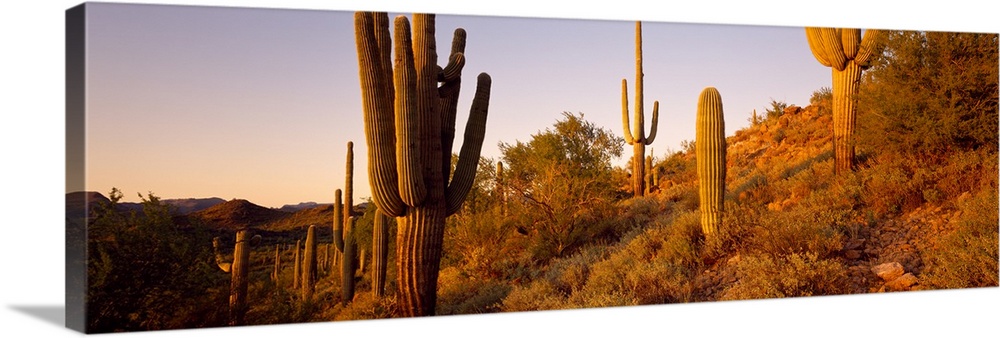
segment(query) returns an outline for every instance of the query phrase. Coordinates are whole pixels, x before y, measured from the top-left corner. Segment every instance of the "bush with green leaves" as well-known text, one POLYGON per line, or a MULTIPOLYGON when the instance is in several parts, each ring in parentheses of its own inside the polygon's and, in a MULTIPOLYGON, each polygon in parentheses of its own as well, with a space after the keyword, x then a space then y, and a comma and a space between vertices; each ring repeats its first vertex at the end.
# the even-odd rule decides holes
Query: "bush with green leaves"
POLYGON ((99 205, 89 226, 88 245, 87 332, 105 332, 135 331, 217 326, 225 325, 228 312, 229 276, 218 271, 211 248, 211 235, 195 226, 184 227, 175 223, 168 206, 152 193, 142 197, 142 210, 125 212, 117 209, 123 193, 113 188, 108 197, 110 201, 99 205))
POLYGON ((930 154, 961 149, 998 148, 998 34, 897 31, 887 33, 883 56, 876 59, 865 75, 859 97, 858 146, 870 152, 930 154))

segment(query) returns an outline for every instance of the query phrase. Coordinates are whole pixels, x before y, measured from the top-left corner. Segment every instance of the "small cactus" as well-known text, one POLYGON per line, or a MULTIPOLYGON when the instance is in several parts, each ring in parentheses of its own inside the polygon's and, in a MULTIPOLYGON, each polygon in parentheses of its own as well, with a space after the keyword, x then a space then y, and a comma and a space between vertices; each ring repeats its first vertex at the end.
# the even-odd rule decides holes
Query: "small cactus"
POLYGON ((503 216, 507 216, 507 197, 505 189, 503 177, 504 173, 503 162, 498 161, 496 168, 495 184, 494 191, 496 201, 499 205, 503 216))
POLYGON ((293 271, 293 289, 297 289, 301 287, 301 259, 301 240, 297 240, 295 246, 294 258, 293 271))
POLYGON ((722 98, 718 91, 713 87, 707 87, 701 92, 698 102, 696 129, 696 158, 699 186, 700 206, 702 230, 706 237, 713 237, 718 232, 724 213, 724 201, 726 170, 726 145, 722 98))
POLYGON ((646 190, 646 175, 643 160, 645 156, 645 146, 652 144, 656 136, 658 120, 658 101, 654 101, 651 126, 649 136, 645 135, 644 124, 644 117, 642 55, 642 45, 641 22, 636 21, 636 30, 635 50, 636 56, 636 92, 634 118, 634 131, 630 126, 629 121, 627 79, 622 79, 622 118, 625 142, 633 146, 632 177, 632 186, 634 197, 642 197, 646 190))
POLYGON ((279 280, 281 266, 280 259, 280 244, 276 244, 275 247, 274 264, 273 271, 271 276, 272 280, 277 284, 279 280))
POLYGON ((223 271, 231 274, 231 279, 229 305, 229 325, 234 326, 244 325, 246 312, 248 308, 247 301, 248 277, 250 269, 250 250, 249 246, 256 245, 261 242, 261 235, 254 235, 249 241, 247 238, 248 230, 244 229, 237 231, 234 252, 233 263, 228 263, 223 261, 222 254, 219 252, 220 240, 217 236, 213 240, 213 248, 219 268, 223 271))
POLYGON ((341 254, 341 287, 342 293, 341 298, 342 302, 347 303, 353 300, 355 291, 356 253, 357 248, 354 232, 355 217, 352 213, 353 209, 353 142, 347 142, 346 178, 345 187, 343 192, 344 200, 341 200, 341 190, 337 189, 335 193, 333 229, 333 241, 337 249, 341 254))
POLYGON ((301 294, 302 301, 307 301, 311 299, 315 289, 315 283, 317 276, 317 242, 315 232, 315 225, 310 225, 307 231, 307 235, 306 239, 301 274, 302 272, 301 281, 302 285, 301 294))

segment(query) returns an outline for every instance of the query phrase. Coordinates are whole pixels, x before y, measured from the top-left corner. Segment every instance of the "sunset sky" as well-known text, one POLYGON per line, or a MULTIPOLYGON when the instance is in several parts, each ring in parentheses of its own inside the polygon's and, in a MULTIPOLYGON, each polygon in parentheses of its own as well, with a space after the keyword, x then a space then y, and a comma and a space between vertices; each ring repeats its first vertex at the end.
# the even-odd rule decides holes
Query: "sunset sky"
MULTIPOLYGON (((87 190, 105 193, 116 187, 124 192, 126 201, 138 201, 137 193, 152 192, 162 198, 208 197, 241 198, 272 208, 306 201, 331 202, 334 190, 344 186, 346 142, 355 141, 355 197, 370 197, 365 167, 367 161, 362 124, 357 60, 351 12, 324 10, 245 9, 237 8, 109 4, 96 3, 87 11, 87 190)), ((437 24, 438 46, 449 46, 453 29, 460 26, 468 31, 466 78, 486 71, 494 78, 483 156, 500 158, 498 142, 530 141, 530 136, 553 125, 563 112, 584 113, 584 118, 621 136, 621 79, 629 79, 629 103, 634 105, 634 21, 552 19, 438 15, 437 24)), ((647 133, 654 99, 660 101, 659 133, 651 147, 653 156, 662 157, 670 150, 680 150, 682 141, 693 139, 697 95, 705 86, 715 86, 723 96, 727 135, 747 125, 752 109, 762 114, 772 99, 805 106, 812 92, 830 84, 830 69, 820 65, 810 53, 802 27, 687 24, 643 22, 646 121, 647 133)), ((457 150, 475 87, 466 80, 459 106, 457 150)), ((620 166, 628 160, 627 154, 615 162, 620 166)))

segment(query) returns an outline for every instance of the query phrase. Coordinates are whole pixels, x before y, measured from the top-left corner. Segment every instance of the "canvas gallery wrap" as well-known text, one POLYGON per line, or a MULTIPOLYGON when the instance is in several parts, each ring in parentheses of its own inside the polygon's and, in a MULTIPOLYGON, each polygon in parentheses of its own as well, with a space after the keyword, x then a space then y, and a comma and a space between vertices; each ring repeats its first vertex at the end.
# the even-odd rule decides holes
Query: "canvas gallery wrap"
POLYGON ((790 27, 193 6, 86 3, 66 10, 66 326, 87 333, 118 332, 417 317, 878 293, 911 293, 998 286, 998 34, 990 33, 895 30, 891 27, 790 27))

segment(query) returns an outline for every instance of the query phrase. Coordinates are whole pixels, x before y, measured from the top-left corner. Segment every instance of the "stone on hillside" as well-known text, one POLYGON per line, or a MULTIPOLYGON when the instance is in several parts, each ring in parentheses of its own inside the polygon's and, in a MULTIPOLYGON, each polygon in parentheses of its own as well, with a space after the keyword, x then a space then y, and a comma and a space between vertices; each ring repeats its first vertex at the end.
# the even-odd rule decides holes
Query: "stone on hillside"
POLYGON ((861 252, 857 250, 847 250, 845 253, 845 257, 848 259, 855 260, 860 258, 861 256, 861 252))
POLYGON ((904 271, 903 267, 900 263, 896 262, 887 263, 881 264, 872 268, 872 272, 873 272, 884 281, 891 281, 903 275, 904 271))
POLYGON ((887 290, 894 291, 902 291, 909 290, 911 286, 917 284, 917 278, 911 273, 907 273, 903 275, 890 281, 886 282, 885 286, 887 290))

